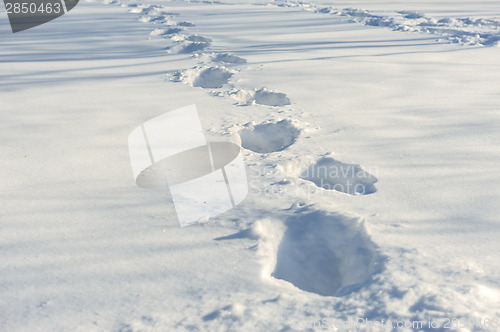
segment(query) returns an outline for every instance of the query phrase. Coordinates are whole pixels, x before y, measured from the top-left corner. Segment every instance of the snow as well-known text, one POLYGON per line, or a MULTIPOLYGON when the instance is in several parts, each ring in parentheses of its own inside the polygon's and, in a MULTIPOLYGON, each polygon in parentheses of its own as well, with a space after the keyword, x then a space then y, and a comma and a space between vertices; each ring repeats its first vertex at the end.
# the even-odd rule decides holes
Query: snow
POLYGON ((496 19, 461 17, 454 18, 444 17, 428 17, 418 11, 408 10, 389 12, 385 11, 379 14, 365 9, 353 8, 347 8, 337 9, 329 6, 325 7, 308 3, 289 1, 278 1, 276 6, 287 7, 297 7, 309 11, 325 14, 331 14, 350 17, 356 22, 369 26, 377 26, 389 28, 395 31, 416 32, 434 34, 454 42, 471 45, 498 46, 500 38, 500 22, 496 19))
POLYGON ((268 153, 282 151, 294 143, 300 134, 300 129, 296 128, 290 120, 282 120, 278 122, 264 123, 256 125, 251 123, 246 125, 239 133, 242 147, 249 150, 259 153, 268 153))
POLYGON ((149 1, 125 0, 117 2, 82 1, 68 14, 36 28, 12 35, 6 19, 0 22, 1 187, 0 242, 0 331, 279 331, 318 330, 413 331, 417 321, 423 322, 419 330, 496 331, 500 317, 499 175, 500 35, 500 4, 496 1, 291 1, 149 1), (141 188, 136 185, 128 153, 128 135, 141 124, 169 111, 196 104, 207 141, 241 143, 250 193, 238 206, 204 223, 180 228, 170 193, 164 188, 141 188), (347 185, 363 184, 364 191, 346 189, 347 185), (394 328, 386 323, 407 323, 406 327, 394 328))

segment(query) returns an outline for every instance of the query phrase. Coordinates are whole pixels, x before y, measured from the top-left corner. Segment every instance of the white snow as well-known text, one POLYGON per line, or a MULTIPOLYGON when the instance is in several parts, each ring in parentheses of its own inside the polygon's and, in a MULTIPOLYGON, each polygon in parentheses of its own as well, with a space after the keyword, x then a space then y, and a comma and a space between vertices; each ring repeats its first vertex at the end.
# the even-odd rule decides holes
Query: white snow
POLYGON ((70 13, 36 28, 12 35, 6 16, 0 22, 1 201, 0 218, 0 331, 295 331, 299 330, 378 331, 496 331, 500 325, 500 185, 500 47, 500 1, 359 0, 325 1, 241 1, 122 0, 81 2, 70 13), (135 183, 128 154, 127 137, 138 125, 163 113, 195 103, 207 140, 240 143, 248 177, 249 196, 228 212, 201 224, 180 228, 169 191, 165 188, 139 188, 135 183))

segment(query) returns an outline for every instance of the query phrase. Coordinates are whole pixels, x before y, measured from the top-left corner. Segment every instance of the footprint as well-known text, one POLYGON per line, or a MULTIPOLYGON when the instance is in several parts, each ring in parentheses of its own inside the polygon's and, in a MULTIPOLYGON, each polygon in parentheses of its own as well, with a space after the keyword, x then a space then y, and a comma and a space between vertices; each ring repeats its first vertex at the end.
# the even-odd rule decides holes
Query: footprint
POLYGON ((302 290, 325 296, 339 296, 352 291, 368 281, 371 275, 380 269, 379 265, 381 261, 375 245, 367 234, 363 224, 359 218, 351 218, 343 215, 305 207, 301 209, 281 223, 274 220, 260 220, 255 227, 261 238, 259 244, 259 251, 264 259, 264 269, 263 274, 287 281, 302 290))
POLYGON ((237 56, 226 53, 222 53, 224 54, 218 54, 214 57, 212 59, 213 62, 220 62, 230 64, 243 64, 247 62, 246 60, 237 56))
POLYGON ((164 30, 165 31, 161 34, 165 36, 176 34, 177 34, 183 31, 183 29, 179 28, 171 28, 164 30))
POLYGON ((179 26, 186 27, 193 27, 196 25, 190 22, 182 21, 184 22, 180 22, 176 24, 179 26))
POLYGON ((200 72, 198 76, 194 79, 193 84, 194 87, 209 88, 221 88, 225 84, 226 84, 233 74, 223 67, 210 67, 200 72))
POLYGON ((164 16, 159 16, 154 18, 153 18, 148 21, 155 24, 169 24, 170 22, 168 17, 164 16))
POLYGON ((402 14, 405 19, 417 19, 426 18, 425 15, 422 14, 415 11, 400 11, 396 13, 402 14))
POLYGON ((281 151, 293 144, 300 134, 300 130, 289 120, 282 120, 278 122, 265 123, 254 126, 250 125, 239 131, 243 148, 259 153, 268 153, 281 151))
POLYGON ((267 88, 263 88, 256 91, 254 97, 255 103, 263 105, 274 106, 279 106, 290 105, 290 101, 286 94, 277 92, 273 92, 266 89, 267 88))
POLYGON ((233 73, 224 67, 200 67, 196 66, 195 68, 177 71, 170 76, 170 80, 174 82, 183 82, 190 85, 194 87, 198 87, 210 89, 221 88, 225 84, 227 84, 229 79, 232 77, 233 73))
POLYGON ((353 195, 365 195, 375 193, 376 189, 374 185, 377 181, 376 177, 363 170, 359 165, 353 164, 349 164, 341 162, 329 157, 323 157, 314 164, 308 167, 300 176, 303 179, 313 182, 317 186, 329 190, 334 190, 353 195))
POLYGON ((325 8, 318 9, 317 12, 320 13, 330 13, 335 12, 335 10, 331 8, 327 7, 323 7, 325 8))
POLYGON ((200 51, 210 46, 210 42, 192 42, 183 46, 179 52, 180 53, 191 53, 195 52, 200 51))
POLYGON ((150 23, 167 25, 176 25, 176 23, 170 20, 168 16, 158 15, 160 16, 155 16, 147 15, 144 14, 139 17, 139 21, 145 23, 149 22, 150 23))

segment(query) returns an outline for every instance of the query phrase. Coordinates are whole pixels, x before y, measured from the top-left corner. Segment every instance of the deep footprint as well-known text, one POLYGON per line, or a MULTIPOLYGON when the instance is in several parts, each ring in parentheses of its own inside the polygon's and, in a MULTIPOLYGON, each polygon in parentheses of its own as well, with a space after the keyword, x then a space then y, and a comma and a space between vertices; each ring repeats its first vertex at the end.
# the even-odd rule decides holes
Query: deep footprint
POLYGON ((191 53, 195 52, 200 51, 210 46, 210 42, 192 42, 183 46, 179 52, 180 53, 186 54, 187 53, 191 53))
POLYGON ((161 34, 164 35, 170 35, 177 34, 183 31, 183 29, 177 28, 170 28, 166 30, 161 34))
POLYGON ((211 67, 202 71, 194 81, 193 84, 194 87, 211 88, 220 88, 229 81, 232 75, 233 74, 224 68, 211 67))
MULTIPOLYGON (((262 277, 271 277, 287 281, 302 290, 325 296, 342 296, 352 292, 367 284, 372 276, 383 270, 383 258, 379 253, 376 245, 367 233, 361 218, 350 217, 337 213, 328 212, 324 210, 316 210, 313 205, 295 209, 293 214, 283 220, 269 219, 263 219, 256 222, 247 232, 258 239, 258 252, 262 259, 262 277)), ((233 234, 230 238, 241 238, 240 234, 233 234)))
POLYGON ((363 226, 358 219, 349 218, 339 214, 334 214, 323 211, 310 211, 306 208, 296 212, 296 215, 289 218, 284 223, 286 228, 276 253, 276 264, 272 275, 276 278, 286 280, 302 290, 325 296, 340 295, 354 289, 356 285, 364 284, 374 272, 380 259, 377 254, 375 245, 368 236, 363 226))
POLYGON ((266 123, 248 127, 240 130, 239 134, 244 148, 258 153, 268 153, 281 151, 293 144, 300 134, 300 129, 296 128, 290 120, 282 120, 275 123, 266 123))
POLYGON ((353 195, 365 195, 375 193, 376 189, 374 185, 377 181, 377 178, 371 174, 363 170, 359 165, 353 164, 349 164, 341 162, 329 157, 323 157, 314 164, 307 168, 300 176, 303 179, 313 182, 317 186, 329 190, 334 190, 353 195))
POLYGON ((263 105, 274 106, 279 106, 290 105, 290 101, 286 94, 277 92, 273 92, 263 88, 256 91, 254 97, 255 103, 263 105))

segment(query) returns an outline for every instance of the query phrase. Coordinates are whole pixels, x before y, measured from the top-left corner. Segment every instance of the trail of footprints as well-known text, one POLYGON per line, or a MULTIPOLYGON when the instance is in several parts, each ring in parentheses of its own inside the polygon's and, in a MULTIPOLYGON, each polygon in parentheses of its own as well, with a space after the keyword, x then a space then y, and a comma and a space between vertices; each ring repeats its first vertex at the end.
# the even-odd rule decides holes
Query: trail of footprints
POLYGON ((353 21, 368 26, 389 28, 394 31, 423 33, 435 35, 441 39, 448 40, 449 42, 472 46, 500 46, 500 21, 497 19, 475 18, 468 17, 458 18, 438 18, 428 17, 421 13, 413 11, 397 11, 390 13, 385 12, 378 14, 374 12, 362 9, 354 8, 342 8, 326 7, 301 1, 279 0, 272 4, 279 7, 296 7, 306 11, 316 12, 314 13, 337 15, 347 17, 353 21))
POLYGON ((240 105, 246 105, 257 104, 271 106, 279 106, 290 105, 290 101, 286 94, 263 88, 251 90, 237 89, 230 83, 231 77, 238 72, 238 66, 245 65, 247 61, 235 55, 226 53, 212 54, 201 53, 211 45, 212 40, 205 36, 189 33, 188 28, 196 26, 192 23, 185 21, 176 22, 179 14, 165 11, 163 6, 152 6, 146 7, 139 5, 132 5, 130 12, 140 14, 139 21, 146 23, 151 23, 162 26, 150 31, 150 38, 163 38, 168 41, 167 52, 174 54, 191 54, 201 60, 202 64, 189 69, 180 70, 169 77, 172 81, 185 83, 195 87, 207 89, 221 89, 217 91, 212 91, 213 95, 232 97, 240 105))
MULTIPOLYGON (((250 229, 242 232, 255 235, 262 247, 273 248, 264 253, 270 262, 275 262, 269 276, 284 280, 303 290, 326 296, 337 295, 368 279, 373 270, 373 264, 377 260, 376 247, 366 235, 359 222, 338 214, 301 207, 291 216, 284 220, 279 243, 273 247, 264 244, 274 232, 274 224, 255 225, 261 232, 250 229)), ((169 42, 168 53, 191 54, 202 63, 189 69, 179 70, 169 77, 172 82, 182 82, 198 88, 209 89, 212 95, 233 98, 236 105, 249 105, 256 104, 269 106, 278 109, 292 103, 286 94, 265 88, 247 89, 237 89, 230 81, 248 61, 230 53, 199 53, 208 49, 213 41, 208 37, 189 33, 188 29, 195 25, 185 21, 175 22, 179 14, 165 11, 163 6, 152 6, 132 5, 130 11, 134 13, 140 13, 139 21, 152 23, 162 26, 151 31, 150 38, 164 38, 169 42)), ((333 190, 352 195, 365 195, 375 193, 377 178, 362 169, 359 165, 344 163, 329 157, 322 156, 303 170, 298 177, 311 183, 324 190, 333 190)), ((257 154, 269 154, 278 153, 292 149, 295 142, 300 138, 301 130, 294 121, 287 119, 277 121, 269 121, 257 124, 251 123, 241 126, 238 132, 242 147, 257 154)), ((237 233, 234 238, 240 237, 237 233)))

